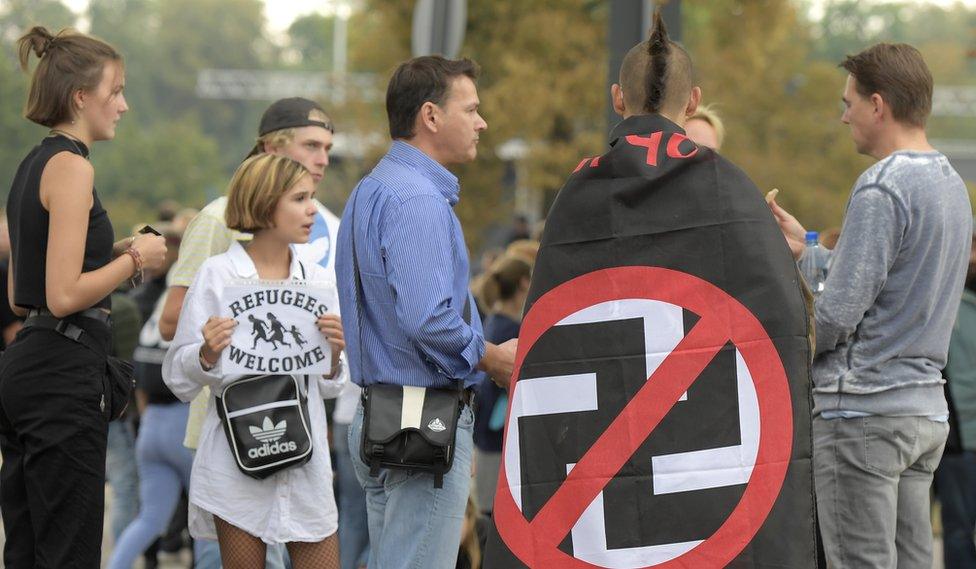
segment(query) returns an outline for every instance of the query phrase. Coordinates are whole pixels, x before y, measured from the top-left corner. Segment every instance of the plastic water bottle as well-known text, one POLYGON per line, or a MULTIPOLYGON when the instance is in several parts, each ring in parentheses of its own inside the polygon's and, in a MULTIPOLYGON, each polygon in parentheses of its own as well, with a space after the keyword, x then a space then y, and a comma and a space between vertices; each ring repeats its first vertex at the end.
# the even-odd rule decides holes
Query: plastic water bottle
POLYGON ((819 235, 817 231, 808 231, 805 238, 806 244, 806 248, 799 262, 799 268, 815 298, 823 292, 827 275, 827 269, 828 253, 826 249, 819 244, 819 235))

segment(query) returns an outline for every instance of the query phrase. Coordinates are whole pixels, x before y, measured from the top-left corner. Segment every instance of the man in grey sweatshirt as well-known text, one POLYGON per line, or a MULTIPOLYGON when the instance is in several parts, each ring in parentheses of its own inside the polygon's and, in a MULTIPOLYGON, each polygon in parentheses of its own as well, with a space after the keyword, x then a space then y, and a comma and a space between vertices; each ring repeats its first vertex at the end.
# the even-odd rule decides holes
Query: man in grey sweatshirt
MULTIPOLYGON (((966 186, 944 156, 929 145, 924 126, 931 109, 933 79, 918 50, 905 44, 879 44, 846 59, 841 65, 848 72, 842 121, 849 126, 858 151, 879 160, 856 180, 848 205, 840 239, 833 253, 824 291, 816 301, 816 355, 813 364, 814 394, 813 439, 815 480, 820 527, 830 568, 931 568, 932 533, 929 518, 929 489, 948 434, 948 413, 941 374, 967 268, 972 219, 966 186)), ((804 228, 774 201, 770 206, 797 259, 803 254, 804 228)))

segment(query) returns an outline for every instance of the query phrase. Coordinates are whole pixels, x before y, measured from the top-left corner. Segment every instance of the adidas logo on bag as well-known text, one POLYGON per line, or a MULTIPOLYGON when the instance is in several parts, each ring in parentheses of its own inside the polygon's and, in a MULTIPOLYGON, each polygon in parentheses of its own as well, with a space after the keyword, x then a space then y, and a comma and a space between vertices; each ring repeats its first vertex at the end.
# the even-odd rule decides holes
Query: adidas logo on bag
POLYGON ((249 431, 254 438, 263 444, 262 446, 249 449, 247 454, 251 458, 256 458, 296 451, 298 446, 293 442, 288 441, 282 442, 279 441, 285 434, 287 426, 287 421, 283 420, 277 424, 273 423, 270 418, 266 416, 261 427, 255 426, 249 426, 249 431))
POLYGON ((441 432, 445 430, 446 426, 438 417, 428 423, 427 427, 431 430, 435 432, 441 432))

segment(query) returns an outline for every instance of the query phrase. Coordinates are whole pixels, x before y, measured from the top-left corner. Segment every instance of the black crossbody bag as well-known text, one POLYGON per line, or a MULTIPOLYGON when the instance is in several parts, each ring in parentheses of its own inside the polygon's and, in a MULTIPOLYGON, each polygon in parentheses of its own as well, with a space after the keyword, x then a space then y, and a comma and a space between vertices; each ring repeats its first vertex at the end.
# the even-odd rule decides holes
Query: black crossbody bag
MULTIPOLYGON (((303 381, 294 375, 268 374, 242 377, 228 384, 215 400, 218 414, 237 466, 244 474, 257 479, 263 479, 288 468, 304 465, 311 459, 313 449, 308 410, 307 392, 309 377, 305 374, 303 381)), ((304 280, 305 272, 304 265, 299 262, 304 280)))
POLYGON ((305 464, 311 459, 313 448, 308 414, 307 395, 308 375, 304 376, 304 382, 291 375, 260 375, 241 378, 227 385, 216 401, 217 410, 237 466, 244 474, 257 479, 264 479, 282 470, 305 464))
MULTIPOLYGON (((442 488, 444 476, 452 468, 458 420, 463 406, 462 382, 458 381, 458 389, 437 389, 377 383, 368 386, 363 390, 362 399, 364 414, 360 450, 361 460, 370 467, 370 476, 378 477, 380 468, 401 469, 434 474, 434 488, 442 488)), ((354 213, 351 219, 357 321, 362 334, 362 321, 360 307, 362 284, 356 251, 354 213)), ((470 302, 466 301, 464 312, 465 321, 470 323, 470 302)), ((364 370, 362 363, 363 345, 360 341, 360 369, 364 370)))
MULTIPOLYGON (((47 309, 31 309, 24 324, 25 328, 34 327, 52 330, 73 341, 81 344, 105 359, 105 371, 103 377, 103 394, 100 403, 102 411, 110 421, 121 418, 129 403, 129 399, 135 384, 133 363, 108 354, 84 329, 69 321, 70 317, 63 319, 55 318, 47 309)), ((110 319, 107 313, 102 312, 98 309, 91 308, 71 316, 93 319, 110 328, 110 319)))

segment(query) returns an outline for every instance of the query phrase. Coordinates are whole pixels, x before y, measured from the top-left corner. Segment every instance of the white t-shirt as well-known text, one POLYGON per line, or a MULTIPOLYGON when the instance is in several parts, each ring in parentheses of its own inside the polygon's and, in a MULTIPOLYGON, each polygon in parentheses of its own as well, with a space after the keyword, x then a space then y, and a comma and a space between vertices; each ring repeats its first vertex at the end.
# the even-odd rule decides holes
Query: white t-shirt
MULTIPOLYGON (((213 394, 209 398, 191 475, 189 517, 190 533, 197 538, 216 539, 213 514, 270 544, 297 541, 319 541, 336 532, 338 523, 328 444, 324 397, 336 397, 346 383, 348 374, 342 372, 334 381, 320 376, 311 376, 308 388, 308 410, 314 450, 310 461, 303 466, 286 469, 261 481, 247 476, 238 469, 216 411, 213 394)), ((221 374, 219 362, 211 371, 203 371, 199 361, 199 350, 203 342, 201 328, 209 317, 220 313, 220 299, 224 285, 234 279, 257 277, 257 270, 243 247, 235 241, 227 252, 210 258, 204 262, 187 292, 177 330, 163 363, 163 377, 170 390, 183 401, 191 401, 205 386, 218 395, 224 385, 242 376, 221 374)), ((329 280, 329 271, 317 264, 304 263, 307 280, 329 280)), ((302 278, 302 269, 292 246, 291 278, 302 278)))

